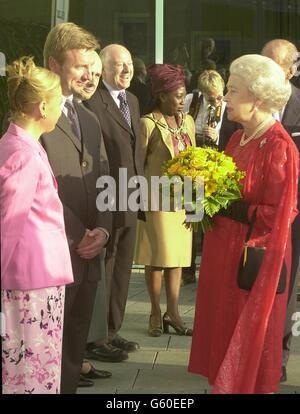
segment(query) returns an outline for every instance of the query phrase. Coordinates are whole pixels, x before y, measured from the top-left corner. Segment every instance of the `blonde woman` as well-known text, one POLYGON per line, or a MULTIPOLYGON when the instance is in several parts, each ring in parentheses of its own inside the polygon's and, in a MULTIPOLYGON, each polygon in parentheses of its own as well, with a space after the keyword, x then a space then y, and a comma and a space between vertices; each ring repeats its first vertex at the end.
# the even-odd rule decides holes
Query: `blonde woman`
POLYGON ((186 96, 184 104, 184 111, 189 113, 193 118, 195 122, 196 134, 196 140, 197 146, 209 145, 209 143, 218 145, 223 116, 225 108, 225 104, 222 100, 225 86, 224 81, 220 74, 214 70, 206 70, 201 73, 198 79, 198 90, 186 96), (211 119, 211 111, 216 115, 215 119, 211 119))
POLYGON ((65 285, 73 281, 72 269, 64 225, 63 208, 57 193, 57 185, 45 152, 38 141, 41 134, 52 131, 61 113, 60 107, 62 98, 59 77, 48 70, 36 67, 31 57, 23 57, 8 67, 8 90, 11 118, 11 122, 7 131, 0 141, 0 188, 1 262, 1 302, 5 323, 5 329, 2 333, 2 392, 6 394, 60 393, 61 354, 65 285))

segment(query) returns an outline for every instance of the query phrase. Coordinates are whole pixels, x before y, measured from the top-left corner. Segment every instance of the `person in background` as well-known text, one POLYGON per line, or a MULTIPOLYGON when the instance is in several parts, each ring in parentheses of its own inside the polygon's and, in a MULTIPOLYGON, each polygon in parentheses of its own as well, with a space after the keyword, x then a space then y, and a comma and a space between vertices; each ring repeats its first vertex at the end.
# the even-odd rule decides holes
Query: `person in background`
POLYGON ((147 70, 145 64, 142 59, 135 57, 133 60, 134 73, 128 90, 136 96, 139 102, 140 112, 141 116, 142 115, 146 114, 148 108, 151 100, 151 91, 149 87, 149 83, 147 81, 147 70))
MULTIPOLYGON (((292 338, 292 326, 294 322, 291 316, 296 312, 297 302, 297 275, 299 267, 300 247, 300 215, 298 215, 292 225, 292 260, 291 275, 289 291, 287 311, 283 341, 283 352, 282 371, 281 382, 287 381, 287 375, 286 368, 289 356, 292 338)), ((274 60, 283 69, 288 83, 293 78, 296 73, 297 69, 296 63, 298 59, 298 52, 296 46, 290 42, 284 39, 274 39, 267 43, 262 49, 261 54, 274 60)), ((290 135, 300 152, 300 90, 290 83, 292 92, 288 102, 282 110, 273 114, 274 117, 279 120, 290 135)), ((298 179, 298 203, 297 208, 300 209, 300 182, 298 179)))
POLYGON ((44 150, 39 143, 40 136, 53 130, 61 114, 62 94, 59 77, 46 69, 35 66, 32 57, 23 57, 8 66, 8 92, 11 121, 7 131, 0 141, 0 188, 1 268, 1 308, 5 318, 5 332, 1 333, 2 337, 2 394, 52 394, 60 392, 61 357, 65 290, 65 285, 73 282, 72 268, 64 223, 63 208, 57 192, 57 184, 44 150))
POLYGON ((196 132, 196 145, 201 147, 205 145, 208 146, 218 145, 220 132, 225 106, 223 99, 225 83, 223 79, 219 73, 213 70, 207 70, 202 72, 198 79, 198 90, 193 93, 186 96, 184 107, 184 111, 189 113, 193 118, 195 122, 196 132))
MULTIPOLYGON (((219 141, 219 136, 222 124, 225 107, 225 103, 223 100, 223 96, 225 84, 223 79, 217 71, 213 70, 206 70, 200 74, 198 81, 198 88, 194 93, 186 95, 184 106, 184 111, 190 114, 193 118, 195 122, 196 134, 196 145, 201 147, 206 146, 210 146, 217 148, 219 141)), ((182 275, 182 285, 196 282, 196 254, 201 252, 202 233, 200 229, 193 233, 193 241, 191 267, 183 268, 182 275)))
POLYGON ((289 286, 291 262, 291 225, 297 213, 297 189, 299 154, 290 136, 272 114, 280 110, 288 101, 291 91, 290 85, 286 82, 284 72, 272 59, 259 55, 245 55, 232 62, 227 86, 228 92, 224 98, 229 119, 241 124, 243 128, 234 133, 224 152, 233 158, 238 168, 246 173, 242 183, 242 200, 232 204, 229 209, 225 210, 213 218, 213 229, 205 234, 196 301, 194 330, 188 371, 206 376, 213 387, 212 392, 218 394, 259 394, 276 392, 280 381, 282 357, 282 338, 288 294, 288 287, 280 295, 277 291, 282 267, 286 266, 286 286, 289 286), (244 290, 238 283, 238 273, 250 222, 254 225, 246 245, 264 249, 263 259, 251 290, 244 290))
POLYGON ((188 49, 185 43, 181 43, 176 46, 172 52, 170 59, 168 63, 175 65, 178 65, 183 67, 184 74, 185 78, 185 82, 186 90, 189 90, 192 77, 192 73, 190 69, 190 55, 188 51, 188 49))
MULTIPOLYGON (((146 211, 146 221, 138 221, 134 262, 145 265, 145 279, 151 303, 148 332, 150 336, 160 337, 163 332, 169 332, 169 327, 173 328, 177 334, 192 336, 192 330, 187 327, 182 320, 178 308, 182 267, 190 265, 191 255, 192 232, 184 226, 185 216, 185 210, 173 211, 162 211, 162 205, 158 206, 159 211, 146 211), (167 309, 162 318, 160 304, 160 296, 163 271, 167 300, 167 309)), ((153 110, 148 114, 141 118, 144 168, 149 185, 152 176, 161 176, 163 163, 191 145, 195 145, 195 129, 192 117, 182 112, 186 92, 184 74, 181 67, 166 64, 162 65, 158 64, 150 66, 148 70, 152 86, 152 92, 154 97, 153 110)))
POLYGON ((197 88, 198 81, 199 77, 203 71, 208 70, 217 70, 217 66, 216 62, 218 58, 216 53, 216 49, 215 40, 212 38, 204 38, 199 44, 199 52, 197 61, 197 65, 198 69, 194 72, 191 79, 189 91, 192 91, 197 88))

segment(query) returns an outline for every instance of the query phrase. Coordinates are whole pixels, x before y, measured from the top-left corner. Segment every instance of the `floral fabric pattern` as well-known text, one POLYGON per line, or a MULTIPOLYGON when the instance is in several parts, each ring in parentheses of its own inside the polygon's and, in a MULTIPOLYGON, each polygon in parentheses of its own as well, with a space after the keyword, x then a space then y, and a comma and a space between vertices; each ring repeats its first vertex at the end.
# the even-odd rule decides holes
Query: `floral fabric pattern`
POLYGON ((2 310, 5 320, 5 330, 2 337, 2 394, 56 394, 60 392, 61 363, 61 357, 63 325, 65 286, 39 289, 29 291, 11 290, 1 290, 1 297, 2 310))

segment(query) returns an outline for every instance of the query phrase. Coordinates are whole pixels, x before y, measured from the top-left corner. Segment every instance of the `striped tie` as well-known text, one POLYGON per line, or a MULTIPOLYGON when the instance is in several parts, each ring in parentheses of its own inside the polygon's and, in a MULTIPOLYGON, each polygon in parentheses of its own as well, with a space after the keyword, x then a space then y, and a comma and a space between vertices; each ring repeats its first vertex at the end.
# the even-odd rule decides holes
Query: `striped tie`
POLYGON ((66 100, 65 105, 65 106, 67 110, 67 116, 71 126, 72 131, 76 137, 80 140, 81 140, 81 134, 79 122, 77 114, 73 105, 70 101, 66 100))
POLYGON ((118 98, 120 102, 120 106, 119 108, 123 116, 130 128, 131 128, 131 117, 129 107, 126 99, 126 95, 125 92, 120 92, 118 96, 118 98))

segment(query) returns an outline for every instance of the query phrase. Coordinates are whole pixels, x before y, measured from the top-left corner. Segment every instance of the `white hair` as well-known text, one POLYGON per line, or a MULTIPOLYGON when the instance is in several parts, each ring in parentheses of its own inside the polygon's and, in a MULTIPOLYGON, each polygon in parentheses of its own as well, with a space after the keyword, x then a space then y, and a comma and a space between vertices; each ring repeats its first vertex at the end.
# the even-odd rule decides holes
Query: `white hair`
POLYGON ((230 67, 230 74, 240 76, 245 82, 248 89, 258 100, 262 101, 262 108, 266 111, 271 113, 279 111, 286 105, 291 93, 291 85, 286 81, 284 72, 280 66, 270 58, 264 56, 253 54, 248 54, 240 57, 233 61, 230 67))

